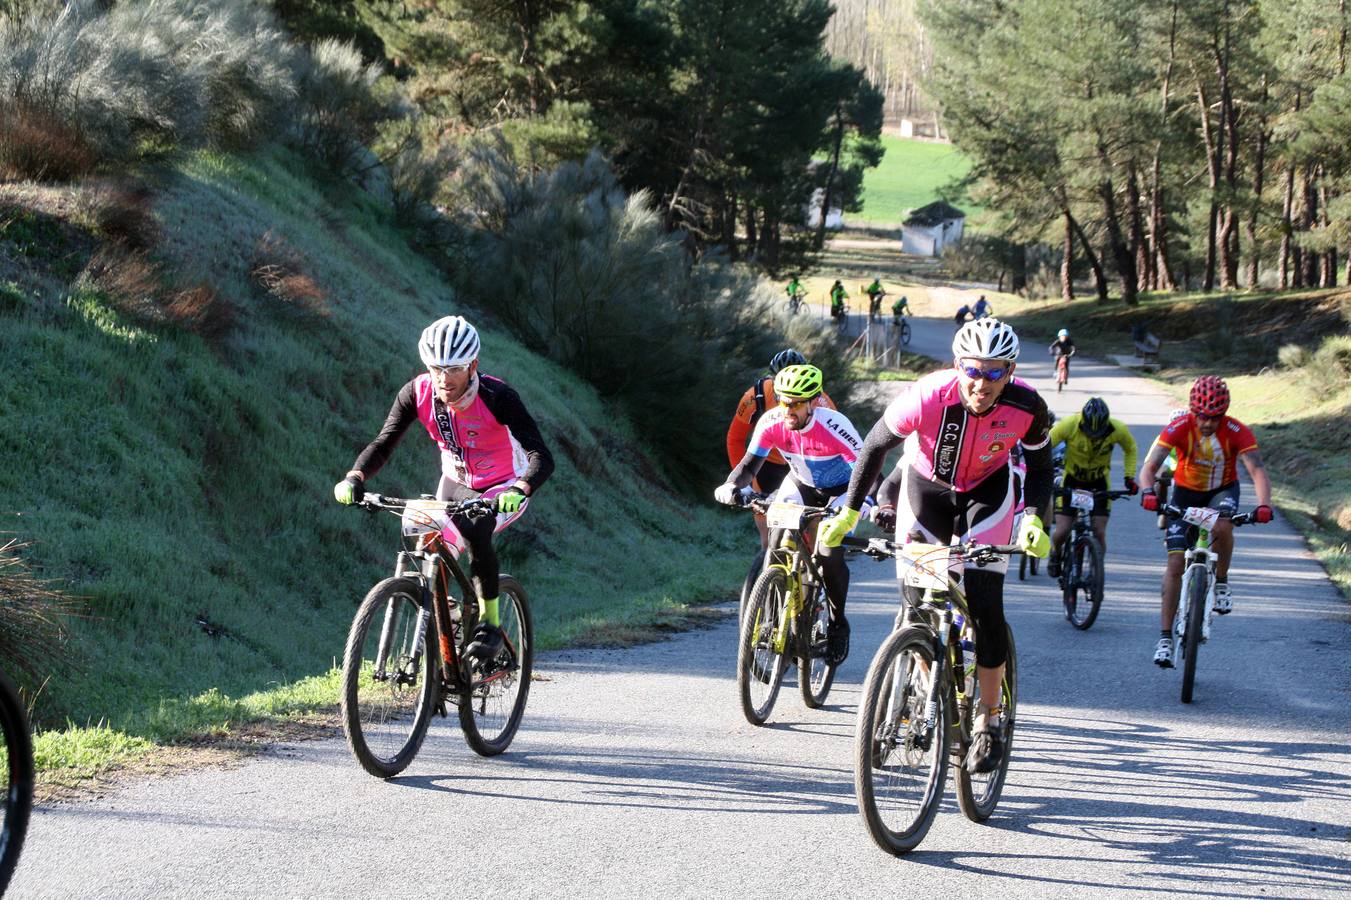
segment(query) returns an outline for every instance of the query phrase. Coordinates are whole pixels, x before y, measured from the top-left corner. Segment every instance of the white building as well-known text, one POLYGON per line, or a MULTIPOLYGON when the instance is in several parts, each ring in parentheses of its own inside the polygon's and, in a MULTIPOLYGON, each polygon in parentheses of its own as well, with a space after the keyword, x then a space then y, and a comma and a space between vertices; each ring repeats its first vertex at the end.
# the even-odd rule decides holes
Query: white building
POLYGON ((905 253, 927 256, 940 256, 945 247, 960 242, 964 226, 964 215, 960 210, 944 201, 937 201, 913 211, 903 224, 902 233, 902 249, 905 253))

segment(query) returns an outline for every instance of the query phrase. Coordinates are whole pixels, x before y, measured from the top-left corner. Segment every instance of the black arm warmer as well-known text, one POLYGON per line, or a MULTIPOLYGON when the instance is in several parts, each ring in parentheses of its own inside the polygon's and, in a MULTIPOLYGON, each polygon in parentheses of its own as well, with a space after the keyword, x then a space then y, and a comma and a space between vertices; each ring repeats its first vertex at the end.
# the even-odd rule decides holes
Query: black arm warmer
POLYGON ((1024 450, 1024 457, 1027 469, 1025 487, 1025 497, 1024 504, 1027 509, 1038 514, 1048 505, 1052 494, 1054 474, 1052 460, 1052 450, 1049 441, 1038 450, 1024 450))
POLYGON ((733 484, 739 489, 744 488, 751 484, 766 458, 758 456, 748 449, 741 460, 728 476, 727 482, 733 484))

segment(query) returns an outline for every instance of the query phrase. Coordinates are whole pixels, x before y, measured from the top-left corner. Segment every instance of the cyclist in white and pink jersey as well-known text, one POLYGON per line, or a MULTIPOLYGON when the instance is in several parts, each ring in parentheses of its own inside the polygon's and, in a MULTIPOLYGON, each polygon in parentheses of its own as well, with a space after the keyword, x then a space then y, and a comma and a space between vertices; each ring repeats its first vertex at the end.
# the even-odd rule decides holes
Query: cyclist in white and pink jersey
MULTIPOLYGON (((821 370, 811 365, 791 365, 779 371, 773 383, 781 405, 766 412, 760 419, 742 459, 731 471, 724 484, 715 489, 715 499, 724 504, 734 504, 740 491, 750 485, 759 469, 772 450, 780 451, 790 471, 774 495, 774 500, 811 506, 837 506, 848 485, 862 443, 855 427, 842 412, 819 405, 824 385, 821 370)), ((841 553, 822 558, 822 575, 831 611, 831 622, 827 638, 827 663, 836 667, 847 657, 849 629, 844 613, 850 574, 841 553)), ((780 536, 770 533, 769 546, 777 546, 780 536)))
MULTIPOLYGON (((1032 555, 1046 557, 1050 542, 1036 510, 1046 507, 1053 486, 1048 412, 1045 401, 1027 383, 1012 377, 1020 344, 1011 326, 989 316, 965 324, 953 340, 954 368, 925 375, 892 401, 865 441, 840 514, 822 527, 821 542, 834 547, 857 521, 864 495, 880 473, 887 453, 912 435, 913 442, 901 463, 905 466, 896 516, 896 533, 903 541, 948 544, 953 541, 1006 545, 1013 542, 1016 515, 1021 500, 1026 505, 1016 542, 1032 555), (1025 498, 1021 497, 1010 454, 1021 444, 1026 468, 1025 498)), ((983 568, 971 563, 961 574, 976 635, 976 656, 981 698, 998 698, 1008 649, 1002 597, 1007 557, 983 568)), ((975 739, 965 765, 974 773, 996 769, 1003 752, 999 724, 1002 708, 981 703, 975 723, 975 739)))
POLYGON ((442 473, 436 498, 455 502, 482 497, 496 499, 497 515, 475 519, 455 515, 442 535, 457 553, 467 545, 471 553, 470 574, 481 599, 481 619, 465 655, 491 660, 503 646, 499 608, 499 563, 491 540, 494 534, 521 517, 531 497, 554 470, 553 459, 518 394, 502 380, 478 372, 479 336, 473 326, 460 316, 446 316, 424 329, 419 342, 419 354, 427 370, 402 387, 379 434, 358 456, 352 468, 334 488, 335 499, 347 505, 362 498, 365 482, 381 469, 407 429, 418 421, 440 448, 442 473))

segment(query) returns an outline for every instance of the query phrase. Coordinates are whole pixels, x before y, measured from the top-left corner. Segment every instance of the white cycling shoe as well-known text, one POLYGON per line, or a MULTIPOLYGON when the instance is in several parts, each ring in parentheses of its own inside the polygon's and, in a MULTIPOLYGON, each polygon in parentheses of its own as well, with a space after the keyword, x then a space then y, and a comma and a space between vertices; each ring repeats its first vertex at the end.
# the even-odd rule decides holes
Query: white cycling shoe
POLYGON ((1173 654, 1173 642, 1171 638, 1160 638, 1157 645, 1153 660, 1154 663, 1162 668, 1170 668, 1174 667, 1173 654))
POLYGON ((1233 609, 1232 593, 1230 587, 1227 583, 1217 583, 1214 587, 1214 600, 1213 609, 1216 614, 1225 615, 1229 614, 1233 609))

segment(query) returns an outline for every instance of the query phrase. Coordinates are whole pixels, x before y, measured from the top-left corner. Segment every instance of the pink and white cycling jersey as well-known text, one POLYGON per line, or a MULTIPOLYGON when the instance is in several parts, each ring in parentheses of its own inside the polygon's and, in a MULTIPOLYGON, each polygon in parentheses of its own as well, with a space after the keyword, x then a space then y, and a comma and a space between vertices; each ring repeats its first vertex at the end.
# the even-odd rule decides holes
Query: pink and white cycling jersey
POLYGON ((794 479, 800 484, 826 489, 848 484, 862 444, 860 437, 849 419, 837 410, 820 407, 814 410, 810 423, 803 430, 793 430, 784 422, 785 408, 776 406, 761 417, 749 443, 749 449, 758 457, 767 457, 771 450, 778 450, 783 456, 794 479))
POLYGON ((1027 382, 1014 378, 1005 388, 992 408, 979 416, 968 411, 961 401, 957 371, 947 368, 922 377, 890 403, 882 419, 895 436, 905 438, 915 434, 918 443, 907 457, 919 475, 962 492, 970 491, 996 471, 1008 464, 1010 452, 1020 443, 1027 450, 1039 450, 1049 442, 1049 418, 1046 403, 1027 382))

